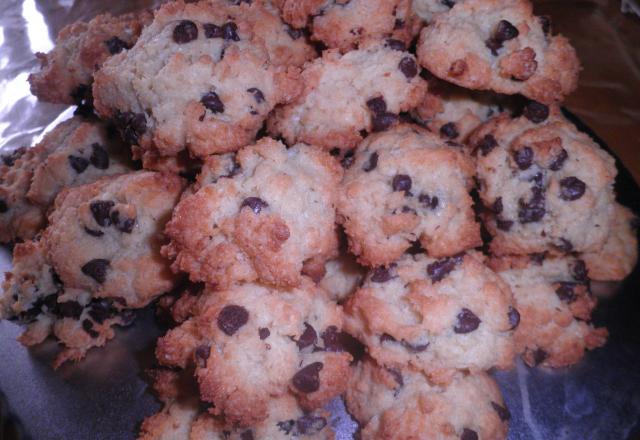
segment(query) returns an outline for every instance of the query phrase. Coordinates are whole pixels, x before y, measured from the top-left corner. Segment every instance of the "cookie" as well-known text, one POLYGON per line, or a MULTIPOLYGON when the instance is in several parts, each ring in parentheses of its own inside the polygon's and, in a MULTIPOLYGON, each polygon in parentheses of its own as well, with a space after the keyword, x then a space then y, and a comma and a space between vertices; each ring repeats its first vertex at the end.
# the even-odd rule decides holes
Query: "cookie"
POLYGON ((31 88, 31 92, 41 100, 54 103, 79 104, 89 98, 94 74, 107 59, 132 47, 137 40, 144 26, 151 22, 152 16, 150 11, 145 10, 113 17, 108 13, 97 16, 88 22, 77 22, 64 27, 58 35, 54 49, 48 53, 36 53, 40 66, 40 72, 32 73, 28 78, 31 88))
POLYGON ((165 230, 171 241, 163 250, 164 255, 174 260, 173 269, 187 272, 192 281, 204 281, 224 288, 235 282, 260 280, 278 286, 294 286, 300 283, 303 273, 315 277, 324 270, 324 262, 336 255, 338 245, 335 224, 335 202, 338 184, 342 175, 341 167, 329 154, 316 147, 300 144, 288 149, 281 143, 269 138, 263 138, 254 145, 242 149, 235 155, 213 156, 206 161, 193 193, 184 197, 176 208, 165 230))
POLYGON ((40 241, 30 241, 15 245, 13 256, 13 267, 11 272, 5 274, 3 293, 0 297, 0 319, 11 319, 25 325, 25 330, 18 339, 24 346, 32 346, 42 343, 50 334, 56 337, 62 346, 53 363, 53 367, 57 368, 67 361, 82 359, 90 348, 102 346, 114 336, 113 325, 129 325, 134 317, 130 310, 124 310, 119 303, 108 299, 92 298, 90 292, 65 287, 52 266, 40 241))
POLYGON ((207 287, 201 294, 192 317, 160 339, 156 351, 157 360, 164 366, 187 368, 194 366, 202 400, 214 404, 209 410, 213 415, 223 415, 227 421, 242 426, 251 426, 268 418, 271 398, 290 394, 295 395, 305 411, 319 408, 344 391, 349 375, 350 354, 343 351, 341 327, 343 319, 341 308, 329 300, 328 296, 309 279, 304 279, 298 288, 280 290, 255 283, 246 283, 217 291, 207 287))
POLYGON ((420 23, 416 16, 412 13, 410 0, 352 0, 347 2, 330 0, 275 0, 274 2, 281 12, 284 20, 295 28, 303 28, 309 24, 311 31, 311 38, 321 42, 329 48, 336 48, 346 52, 357 47, 361 43, 368 40, 379 40, 387 38, 395 40, 400 46, 409 44, 414 36, 419 32, 420 23))
MULTIPOLYGON (((145 162, 147 153, 157 161, 157 156, 174 156, 186 148, 191 156, 203 158, 211 154, 233 151, 252 142, 267 116, 276 104, 287 102, 298 93, 298 68, 274 64, 288 58, 279 53, 273 60, 264 41, 270 36, 256 32, 256 28, 267 24, 253 24, 257 14, 243 13, 245 6, 237 7, 222 1, 187 3, 179 1, 165 4, 156 13, 152 24, 145 28, 134 47, 109 59, 95 76, 93 91, 95 108, 103 118, 113 118, 120 129, 126 142, 138 146, 133 152, 145 162)), ((276 43, 274 39, 270 44, 276 47, 289 46, 276 43)))
POLYGON ((468 135, 483 122, 507 109, 509 104, 505 98, 489 92, 480 92, 463 89, 429 75, 428 80, 428 92, 422 102, 411 114, 414 120, 434 133, 444 140, 460 143, 466 142, 468 135))
POLYGON ((328 148, 350 149, 355 147, 367 132, 386 130, 398 121, 398 114, 412 109, 420 103, 426 91, 426 82, 418 75, 419 69, 413 55, 397 48, 388 42, 371 44, 343 55, 336 50, 324 51, 321 57, 306 65, 301 75, 304 89, 297 99, 291 103, 275 109, 274 113, 268 120, 269 131, 274 135, 282 135, 289 145, 302 142, 328 148))
POLYGON ((179 176, 143 171, 104 178, 88 185, 64 190, 56 199, 53 211, 49 217, 50 224, 43 234, 43 244, 54 268, 67 289, 77 289, 90 292, 95 298, 110 298, 129 308, 141 308, 161 294, 172 289, 177 278, 170 270, 169 263, 160 256, 160 247, 166 242, 162 231, 185 184, 179 176))
POLYGON ((475 250, 451 257, 436 259, 421 254, 407 255, 387 267, 379 267, 370 271, 364 283, 345 304, 345 330, 366 345, 368 353, 382 365, 391 368, 410 366, 425 372, 431 381, 442 383, 450 381, 456 370, 464 369, 474 372, 496 367, 503 369, 513 366, 514 349, 511 331, 518 325, 518 315, 509 286, 484 264, 484 257, 475 250))
POLYGON ((611 224, 614 207, 613 183, 617 172, 613 158, 585 134, 580 132, 561 115, 557 107, 549 107, 533 102, 525 107, 523 116, 513 119, 503 114, 483 124, 469 139, 469 144, 476 157, 479 194, 485 208, 483 215, 487 229, 493 237, 490 248, 495 255, 538 253, 546 251, 556 254, 597 251, 602 248, 611 224))
POLYGON ((363 280, 366 273, 366 269, 357 263, 356 259, 350 254, 344 253, 338 257, 328 261, 325 265, 325 274, 318 283, 330 296, 334 301, 341 302, 350 296, 359 286, 363 280))
POLYGON ((548 18, 534 16, 531 3, 527 0, 466 0, 456 3, 447 13, 436 16, 431 24, 422 29, 416 52, 421 65, 439 78, 469 89, 488 90, 506 94, 521 94, 531 99, 547 104, 560 101, 576 88, 580 66, 575 51, 566 38, 560 35, 551 35, 548 18))
POLYGON ((610 229, 603 247, 599 251, 581 254, 580 258, 585 261, 590 278, 595 281, 620 281, 627 277, 635 268, 638 258, 638 239, 637 235, 638 219, 630 209, 616 203, 610 229))
POLYGON ((357 147, 353 162, 346 171, 341 187, 338 205, 339 220, 343 225, 349 240, 349 247, 361 263, 370 266, 386 265, 396 260, 417 240, 430 255, 437 257, 450 256, 481 244, 479 225, 476 223, 469 192, 473 184, 473 162, 459 144, 451 145, 432 133, 417 126, 403 124, 384 132, 369 136, 357 147))
POLYGON ((434 18, 450 10, 456 4, 464 2, 466 0, 412 0, 412 11, 421 19, 428 24, 432 22, 434 18))
POLYGON ((512 289, 517 308, 520 313, 520 324, 514 334, 516 349, 529 366, 563 367, 578 363, 586 351, 605 345, 608 334, 606 328, 595 328, 590 322, 591 313, 597 302, 591 295, 585 262, 573 257, 547 258, 537 253, 531 256, 493 257, 489 264, 512 289))
POLYGON ((510 417, 510 413, 503 401, 498 385, 490 376, 483 372, 472 374, 458 372, 447 386, 433 384, 421 373, 412 369, 392 369, 381 367, 369 358, 355 366, 346 395, 346 401, 349 411, 361 424, 361 439, 422 439, 439 440, 506 439, 510 417))

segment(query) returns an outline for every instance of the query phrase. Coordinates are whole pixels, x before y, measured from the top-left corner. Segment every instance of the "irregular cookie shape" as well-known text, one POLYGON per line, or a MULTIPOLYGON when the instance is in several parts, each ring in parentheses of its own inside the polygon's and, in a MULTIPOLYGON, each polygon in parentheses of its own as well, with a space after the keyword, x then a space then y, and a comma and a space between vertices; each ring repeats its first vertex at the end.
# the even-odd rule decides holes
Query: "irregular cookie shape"
POLYGON ((469 193, 472 185, 473 163, 459 145, 449 146, 437 136, 422 128, 410 125, 401 125, 386 132, 370 136, 358 146, 353 164, 347 169, 341 188, 338 206, 339 221, 344 225, 350 248, 361 263, 372 266, 389 264, 397 259, 418 239, 430 255, 438 257, 449 256, 481 244, 479 226, 476 222, 469 193))
POLYGON ((288 149, 281 143, 269 138, 262 138, 257 144, 239 150, 235 159, 231 155, 213 156, 207 160, 193 194, 182 198, 165 230, 172 242, 162 250, 164 254, 174 260, 173 269, 187 272, 192 281, 203 281, 225 288, 235 282, 258 280, 280 286, 296 286, 301 280, 301 272, 313 276, 323 269, 323 263, 337 253, 337 241, 334 206, 337 186, 342 176, 342 169, 327 153, 315 147, 300 144, 288 149))
POLYGON ((119 302, 108 299, 92 298, 88 292, 74 289, 66 289, 46 256, 41 242, 29 242, 15 245, 13 256, 13 270, 7 273, 0 298, 0 319, 12 319, 26 325, 26 329, 18 340, 26 346, 33 346, 39 344, 52 334, 57 338, 63 347, 54 360, 53 367, 57 368, 68 360, 81 360, 90 348, 102 346, 114 336, 112 325, 129 325, 134 317, 130 310, 124 310, 119 302))
POLYGON ((160 249, 165 240, 162 231, 184 187, 183 179, 173 175, 142 171, 104 178, 92 184, 65 190, 57 197, 53 211, 49 217, 50 225, 43 234, 43 242, 53 267, 66 287, 90 292, 93 297, 116 298, 124 306, 135 308, 143 307, 159 295, 172 289, 177 278, 169 269, 169 262, 160 257, 160 249))
POLYGON ((503 401, 498 385, 490 376, 483 372, 472 374, 460 372, 455 374, 450 384, 443 386, 430 383, 423 374, 411 369, 389 369, 380 366, 369 358, 355 366, 346 396, 346 403, 351 414, 360 422, 362 429, 361 435, 363 439, 420 439, 439 440, 506 439, 510 414, 503 401))
POLYGON ((293 393, 304 409, 311 410, 322 406, 345 389, 349 374, 350 354, 341 351, 342 309, 329 300, 325 292, 315 286, 311 280, 305 278, 298 289, 279 290, 252 283, 233 286, 227 290, 216 291, 206 288, 201 295, 193 316, 159 340, 156 355, 162 365, 185 368, 195 362, 195 374, 198 379, 201 398, 215 405, 208 411, 215 415, 224 415, 229 422, 237 422, 242 426, 250 426, 267 418, 271 398, 293 393))
POLYGON ((49 102, 71 104, 80 104, 89 99, 94 72, 110 57, 128 49, 134 45, 144 26, 151 22, 152 15, 150 11, 145 10, 114 17, 107 13, 97 16, 87 23, 77 22, 63 28, 58 35, 54 49, 47 54, 41 53, 35 54, 40 62, 40 71, 29 76, 31 92, 41 100, 49 102))
POLYGON ((560 101, 575 89, 580 68, 575 51, 566 38, 549 34, 549 20, 545 17, 535 17, 532 12, 532 4, 527 0, 468 0, 456 4, 448 13, 436 16, 433 23, 422 30, 417 49, 419 62, 432 73, 440 78, 466 88, 492 91, 508 94, 520 94, 547 104, 560 101))
POLYGON ((419 69, 411 53, 393 49, 394 44, 373 44, 341 55, 335 50, 324 51, 322 57, 305 66, 302 76, 305 91, 293 102, 277 109, 267 123, 271 134, 281 134, 289 144, 304 142, 330 149, 336 147, 349 149, 355 147, 364 137, 363 129, 368 132, 385 130, 398 121, 398 113, 410 110, 420 103, 426 91, 426 82, 418 75, 419 69))
POLYGON ((586 263, 590 279, 598 281, 620 281, 627 277, 635 268, 638 258, 638 237, 637 233, 638 219, 630 209, 615 202, 612 223, 603 248, 597 252, 585 253, 579 257, 586 263))
POLYGON ((343 53, 355 48, 366 40, 380 40, 386 38, 395 39, 400 45, 404 44, 408 45, 417 34, 420 28, 419 19, 412 13, 410 0, 352 0, 347 2, 332 0, 275 0, 274 2, 281 11, 284 20, 296 28, 303 28, 309 23, 312 39, 323 42, 328 48, 339 48, 343 53))
POLYGON ((605 344, 608 334, 606 328, 595 328, 589 323, 592 309, 596 306, 596 300, 591 295, 586 267, 583 261, 570 257, 549 259, 540 254, 530 256, 493 258, 490 262, 491 267, 510 285, 521 317, 520 326, 515 330, 514 339, 516 348, 528 365, 533 366, 540 365, 548 367, 564 367, 580 362, 586 349, 593 349, 605 344))
POLYGON ((490 247, 492 253, 499 255, 535 253, 549 251, 557 254, 598 251, 605 242, 612 218, 614 203, 613 183, 617 172, 613 158, 561 116, 557 108, 550 109, 534 102, 525 107, 524 116, 515 119, 503 114, 485 123, 469 138, 469 144, 476 154, 480 197, 485 207, 484 218, 487 229, 493 237, 490 247))
POLYGON ((58 193, 65 187, 73 187, 92 182, 104 176, 127 172, 133 167, 126 149, 103 122, 75 117, 58 125, 50 132, 46 134, 41 142, 32 148, 16 150, 12 155, 3 156, 3 163, 0 167, 0 242, 7 242, 18 239, 31 239, 47 223, 44 214, 49 209, 58 193))
POLYGON ((213 153, 233 151, 252 142, 268 114, 276 104, 287 102, 299 92, 297 80, 298 69, 275 65, 259 33, 253 31, 252 13, 245 19, 239 11, 225 2, 200 2, 187 4, 179 1, 167 3, 159 9, 152 24, 146 27, 134 48, 110 58, 95 76, 94 89, 94 104, 101 117, 114 118, 127 142, 139 146, 133 152, 144 161, 156 162, 158 156, 174 156, 186 148, 192 156, 204 157, 213 153))
POLYGON ((427 257, 423 254, 407 255, 388 267, 379 267, 371 271, 363 285, 345 304, 345 329, 365 344, 369 354, 385 367, 396 368, 410 365, 425 372, 432 382, 445 383, 450 381, 455 370, 466 369, 474 372, 496 367, 503 369, 513 366, 514 349, 511 330, 518 325, 518 314, 508 285, 486 266, 480 253, 473 251, 438 260, 427 257))

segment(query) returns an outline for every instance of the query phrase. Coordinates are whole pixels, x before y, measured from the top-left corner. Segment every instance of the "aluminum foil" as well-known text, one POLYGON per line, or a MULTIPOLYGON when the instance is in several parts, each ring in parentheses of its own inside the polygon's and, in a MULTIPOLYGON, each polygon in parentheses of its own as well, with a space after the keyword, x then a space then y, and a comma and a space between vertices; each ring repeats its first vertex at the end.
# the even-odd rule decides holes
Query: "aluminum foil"
MULTIPOLYGON (((153 365, 153 352, 156 338, 165 331, 155 322, 153 310, 149 308, 139 313, 138 320, 131 328, 115 330, 118 336, 104 348, 91 350, 83 362, 65 365, 55 372, 49 367, 57 346, 51 340, 29 351, 15 341, 21 329, 12 322, 0 321, 0 398, 4 394, 9 411, 21 427, 24 438, 43 439, 134 439, 143 418, 157 411, 161 406, 150 392, 142 372, 153 365)), ((530 369, 519 361, 514 371, 495 373, 512 416, 509 440, 575 439, 614 440, 640 438, 640 334, 637 322, 640 299, 637 295, 640 277, 637 270, 622 286, 599 286, 613 295, 599 306, 596 315, 597 324, 606 324, 612 333, 609 343, 603 348, 587 354, 583 362, 567 370, 530 369)), ((77 20, 86 20, 101 12, 120 13, 155 4, 150 1, 139 1, 1 0, 0 10, 0 151, 4 152, 38 142, 44 133, 72 114, 72 108, 39 102, 30 94, 27 79, 28 73, 38 68, 33 53, 50 51, 58 32, 63 26, 77 20)), ((340 439, 350 439, 356 427, 346 414, 342 401, 336 400, 329 406, 334 415, 332 422, 340 439)), ((640 206, 640 192, 633 179, 620 165, 621 173, 618 191, 628 205, 640 206)), ((592 107, 581 105, 587 98, 579 94, 574 110, 590 123, 601 118, 592 107)), ((10 252, 0 247, 0 279, 10 267, 10 252)), ((628 120, 614 119, 607 113, 610 128, 628 127, 628 120)), ((637 123, 640 111, 637 107, 626 113, 636 124, 635 139, 638 135, 637 123)), ((543 7, 547 10, 559 2, 545 1, 543 7)), ((631 167, 640 169, 636 160, 631 167)))

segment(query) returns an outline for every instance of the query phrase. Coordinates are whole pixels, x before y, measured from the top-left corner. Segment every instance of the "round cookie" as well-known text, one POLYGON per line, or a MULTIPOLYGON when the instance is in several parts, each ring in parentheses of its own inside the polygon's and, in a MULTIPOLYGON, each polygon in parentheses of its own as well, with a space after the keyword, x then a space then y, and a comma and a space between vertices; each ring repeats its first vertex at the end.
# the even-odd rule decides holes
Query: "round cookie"
POLYGON ((476 251, 437 260, 421 254, 407 255, 387 267, 378 267, 370 272, 363 285, 345 304, 345 330, 366 345, 368 353, 382 365, 392 368, 399 368, 409 365, 425 372, 432 382, 443 383, 450 381, 456 370, 465 369, 474 372, 496 367, 503 369, 513 366, 514 349, 511 331, 518 325, 518 315, 509 286, 484 264, 484 257, 476 251))
POLYGON ((411 110, 421 102, 426 90, 426 82, 418 75, 419 69, 412 54, 398 49, 396 45, 388 41, 368 44, 361 48, 342 55, 336 50, 325 50, 321 57, 306 65, 301 77, 305 89, 292 103, 276 108, 268 123, 269 132, 275 135, 282 135, 289 145, 302 142, 330 149, 337 147, 341 149, 354 148, 368 132, 386 130, 397 122, 399 113, 411 110))
POLYGON ((361 43, 368 40, 380 40, 386 38, 392 38, 400 45, 408 45, 420 30, 420 22, 411 10, 411 0, 352 0, 347 2, 331 0, 275 0, 274 2, 281 12, 284 20, 296 28, 303 28, 308 24, 311 30, 311 38, 321 42, 329 48, 337 48, 344 52, 354 49, 361 43))
POLYGON ((638 258, 638 236, 637 232, 638 218, 630 209, 615 202, 611 226, 603 247, 598 251, 587 253, 583 253, 580 257, 586 264, 590 279, 597 281, 620 281, 627 277, 635 268, 638 258))
POLYGON ((440 78, 469 89, 490 90, 506 94, 520 94, 546 104, 560 101, 576 88, 580 66, 575 51, 565 37, 550 35, 550 24, 547 18, 534 16, 531 3, 527 0, 466 0, 456 3, 447 13, 436 16, 431 24, 422 30, 417 48, 417 54, 421 65, 440 78))
MULTIPOLYGON (((244 8, 220 1, 188 3, 177 1, 164 4, 156 13, 152 24, 145 28, 134 47, 109 59, 95 76, 93 91, 95 108, 102 117, 114 119, 127 142, 138 146, 133 152, 145 161, 158 161, 157 156, 174 156, 186 148, 191 156, 204 157, 214 153, 234 151, 252 142, 267 116, 276 104, 287 102, 299 93, 297 68, 276 65, 265 43, 268 36, 257 32, 253 21, 257 15, 252 13, 243 14, 244 8)), ((278 54, 277 62, 288 59, 278 54)))
POLYGON ((490 247, 492 253, 497 255, 537 253, 547 251, 559 254, 571 252, 593 252, 602 248, 611 224, 614 206, 613 183, 617 172, 613 158, 561 116, 557 107, 551 108, 532 102, 525 108, 523 116, 513 119, 503 113, 483 124, 468 140, 476 157, 479 194, 485 208, 483 215, 487 229, 493 238, 490 247))
POLYGON ((608 334, 606 328, 595 328, 590 322, 591 312, 597 302, 591 295, 586 267, 583 261, 572 257, 554 258, 545 258, 544 255, 536 254, 531 256, 491 258, 490 266, 511 286, 516 304, 521 316, 520 324, 514 334, 516 349, 522 356, 525 362, 531 366, 541 365, 547 367, 564 367, 580 362, 586 349, 593 349, 605 344, 608 334))
POLYGON ((97 16, 88 22, 77 22, 64 27, 58 35, 54 49, 48 53, 36 53, 40 66, 40 71, 30 75, 28 79, 33 94, 43 101, 68 104, 89 104, 94 72, 110 57, 132 47, 138 38, 143 27, 151 22, 152 14, 148 9, 115 17, 107 13, 97 16))
POLYGON ((302 280, 302 272, 313 277, 324 272, 324 262, 337 254, 337 239, 334 208, 338 183, 342 176, 342 170, 337 162, 327 153, 316 147, 299 144, 288 149, 281 143, 269 138, 262 138, 255 145, 243 148, 235 155, 213 156, 207 160, 195 186, 179 203, 165 231, 172 242, 162 250, 164 254, 174 260, 173 269, 187 272, 192 281, 204 281, 224 288, 235 282, 259 280, 279 286, 295 286, 302 280))
POLYGON ((362 264, 373 266, 389 264, 398 258, 418 240, 429 254, 437 257, 450 256, 467 249, 481 245, 479 225, 476 223, 469 192, 473 184, 473 162, 459 145, 448 145, 437 136, 417 126, 409 125, 400 125, 385 132, 369 136, 358 146, 353 163, 347 170, 341 186, 338 208, 339 220, 343 225, 349 240, 350 249, 362 264))
POLYGON ((247 427, 267 419, 272 398, 292 393, 306 411, 319 408, 344 391, 348 380, 351 355, 342 351, 342 309, 330 301, 325 292, 315 286, 311 280, 305 278, 297 289, 279 290, 262 285, 251 283, 236 285, 226 290, 215 291, 207 287, 202 293, 191 318, 159 340, 156 355, 159 362, 166 366, 188 368, 194 365, 202 400, 213 403, 209 411, 215 415, 223 415, 227 420, 247 427))
POLYGON ((88 185, 64 190, 56 199, 53 212, 49 216, 50 225, 43 234, 43 244, 53 267, 66 287, 91 292, 92 296, 116 299, 124 306, 132 308, 143 307, 159 295, 172 289, 177 278, 170 270, 169 263, 160 257, 160 248, 165 240, 162 231, 184 187, 184 181, 179 176, 143 171, 107 177, 88 185))
POLYGON ((380 366, 369 358, 356 365, 346 394, 346 401, 349 411, 360 423, 362 428, 361 435, 362 439, 418 439, 441 440, 506 439, 510 414, 504 403, 497 383, 483 371, 473 374, 458 372, 447 386, 431 384, 423 374, 412 369, 389 369, 380 366))

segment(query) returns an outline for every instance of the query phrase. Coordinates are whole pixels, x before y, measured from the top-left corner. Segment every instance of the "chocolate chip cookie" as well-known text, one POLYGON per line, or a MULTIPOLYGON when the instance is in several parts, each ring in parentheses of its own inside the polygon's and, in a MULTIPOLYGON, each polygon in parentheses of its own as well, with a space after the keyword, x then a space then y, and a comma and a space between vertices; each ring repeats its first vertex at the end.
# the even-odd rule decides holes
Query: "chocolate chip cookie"
POLYGON ((431 381, 442 383, 449 383, 456 370, 482 371, 492 367, 507 368, 512 366, 514 354, 512 330, 518 326, 519 316, 509 286, 484 264, 484 258, 479 252, 472 251, 441 259, 430 258, 422 254, 408 255, 388 266, 371 269, 363 285, 345 304, 345 329, 366 345, 368 353, 381 364, 390 368, 400 368, 409 365, 425 372, 431 381))
POLYGON ((335 225, 335 202, 338 184, 342 175, 342 168, 328 153, 316 147, 300 144, 288 149, 281 143, 269 138, 263 138, 254 145, 243 148, 235 155, 213 156, 207 160, 192 194, 184 197, 176 208, 165 230, 172 242, 162 250, 164 254, 174 260, 173 269, 187 272, 192 281, 205 281, 223 288, 235 282, 258 280, 280 286, 296 286, 301 280, 302 272, 315 278, 324 272, 324 262, 337 254, 338 243, 335 225))
POLYGON ((350 149, 355 147, 368 132, 384 131, 398 122, 400 112, 409 111, 420 103, 426 91, 426 83, 419 75, 419 69, 414 56, 390 42, 370 44, 342 55, 336 50, 324 51, 321 57, 306 65, 301 75, 304 89, 296 100, 275 110, 268 123, 270 133, 281 136, 291 145, 301 141, 329 149, 350 149))
POLYGON ((289 394, 295 395, 303 409, 310 410, 320 407, 345 390, 352 356, 343 350, 342 309, 329 300, 328 295, 306 277, 297 288, 281 290, 254 283, 235 285, 226 290, 215 291, 207 287, 200 296, 192 317, 160 339, 155 353, 161 365, 184 368, 195 367, 201 399, 214 405, 209 411, 215 415, 222 415, 230 422, 236 422, 243 426, 250 426, 269 418, 270 399, 289 394))
POLYGON ((440 78, 469 89, 490 90, 506 94, 520 94, 546 104, 562 101, 564 97, 576 88, 580 66, 575 51, 566 38, 560 35, 551 35, 548 17, 534 17, 531 3, 527 0, 467 0, 457 3, 446 13, 437 15, 431 24, 422 30, 417 48, 417 54, 421 65, 440 78))
POLYGON ((449 440, 506 439, 510 417, 510 413, 503 401, 498 385, 488 374, 481 372, 472 374, 461 372, 455 374, 449 384, 445 386, 432 383, 420 372, 409 368, 399 369, 381 367, 369 358, 355 366, 346 395, 346 401, 349 411, 360 423, 362 428, 361 435, 363 439, 422 439, 449 440))
POLYGON ((449 256, 481 244, 479 226, 475 220, 469 191, 473 184, 473 162, 460 145, 450 145, 436 135, 418 126, 403 124, 387 131, 369 136, 358 147, 342 182, 338 206, 339 221, 343 224, 349 240, 349 247, 361 263, 369 266, 386 265, 396 260, 418 240, 431 256, 441 257, 449 256))
POLYGON ((516 349, 529 366, 562 367, 574 364, 581 360, 585 351, 604 345, 608 334, 606 328, 595 328, 590 322, 592 309, 596 306, 596 300, 591 295, 585 262, 572 257, 547 258, 539 254, 528 256, 493 258, 490 262, 491 267, 511 286, 520 316, 520 324, 514 334, 516 349))
POLYGON ((490 246, 491 252, 498 255, 535 253, 547 251, 557 254, 598 251, 604 244, 611 224, 614 206, 613 182, 617 172, 613 158, 585 134, 580 132, 561 115, 558 108, 531 102, 525 107, 523 116, 513 119, 503 114, 483 124, 469 139, 469 145, 476 157, 479 192, 484 208, 485 225, 493 238, 490 246))

